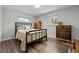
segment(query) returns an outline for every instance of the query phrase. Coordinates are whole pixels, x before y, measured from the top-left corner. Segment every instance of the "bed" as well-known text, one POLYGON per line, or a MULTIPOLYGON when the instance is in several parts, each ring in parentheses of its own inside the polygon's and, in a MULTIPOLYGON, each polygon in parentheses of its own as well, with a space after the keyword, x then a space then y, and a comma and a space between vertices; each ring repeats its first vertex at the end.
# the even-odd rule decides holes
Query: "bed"
POLYGON ((45 38, 47 42, 47 29, 34 29, 32 28, 32 24, 31 23, 21 22, 16 22, 15 25, 15 34, 16 38, 22 42, 20 46, 21 50, 22 51, 26 51, 27 53, 29 45, 29 44, 33 43, 32 44, 41 40, 44 38, 45 38))

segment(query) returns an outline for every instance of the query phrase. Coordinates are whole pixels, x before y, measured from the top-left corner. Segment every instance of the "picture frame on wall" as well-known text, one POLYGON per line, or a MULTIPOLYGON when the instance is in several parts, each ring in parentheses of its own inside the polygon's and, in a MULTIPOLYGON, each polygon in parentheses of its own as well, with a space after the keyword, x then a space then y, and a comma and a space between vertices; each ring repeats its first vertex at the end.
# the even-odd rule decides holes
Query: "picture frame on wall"
POLYGON ((52 24, 57 24, 58 16, 53 16, 51 20, 52 20, 52 24))

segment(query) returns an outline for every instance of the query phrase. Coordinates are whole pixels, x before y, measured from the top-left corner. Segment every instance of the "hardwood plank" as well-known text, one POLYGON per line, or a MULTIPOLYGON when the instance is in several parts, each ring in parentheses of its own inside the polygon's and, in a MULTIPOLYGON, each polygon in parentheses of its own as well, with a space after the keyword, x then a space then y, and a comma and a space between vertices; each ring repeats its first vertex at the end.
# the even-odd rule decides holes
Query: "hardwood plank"
MULTIPOLYGON (((73 45, 69 43, 64 42, 50 38, 48 38, 48 41, 46 41, 44 40, 37 43, 31 46, 29 46, 28 53, 68 53, 68 49, 70 48, 71 50, 73 47, 73 45)), ((21 41, 20 41, 16 39, 11 39, 13 40, 9 40, 1 42, 1 52, 4 53, 21 53, 20 48, 21 41)))
POLYGON ((75 43, 76 53, 79 53, 79 40, 74 41, 77 43, 75 43))
POLYGON ((6 42, 1 42, 1 51, 2 53, 6 53, 7 52, 6 48, 7 50, 6 46, 6 42))

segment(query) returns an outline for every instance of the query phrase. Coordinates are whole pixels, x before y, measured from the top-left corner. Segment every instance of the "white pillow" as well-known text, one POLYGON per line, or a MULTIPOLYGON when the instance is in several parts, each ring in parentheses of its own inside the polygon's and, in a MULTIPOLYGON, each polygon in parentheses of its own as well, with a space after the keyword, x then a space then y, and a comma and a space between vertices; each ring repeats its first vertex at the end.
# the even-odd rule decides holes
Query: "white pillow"
POLYGON ((30 30, 32 28, 28 25, 25 25, 26 30, 30 30))
POLYGON ((19 29, 26 29, 25 25, 20 25, 16 28, 19 29))

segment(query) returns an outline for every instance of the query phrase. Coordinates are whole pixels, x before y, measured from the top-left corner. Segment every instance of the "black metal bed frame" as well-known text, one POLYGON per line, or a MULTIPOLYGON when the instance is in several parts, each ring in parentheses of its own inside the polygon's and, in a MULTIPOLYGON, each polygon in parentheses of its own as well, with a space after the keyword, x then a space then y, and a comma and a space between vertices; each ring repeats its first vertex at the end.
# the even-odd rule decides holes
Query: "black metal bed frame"
MULTIPOLYGON (((46 42, 47 41, 47 29, 39 29, 35 30, 32 30, 28 32, 26 32, 27 35, 26 36, 26 48, 25 52, 29 52, 28 51, 29 44, 31 44, 39 41, 44 38, 46 38, 46 42), (45 34, 43 37, 38 36, 40 37, 37 39, 35 37, 35 40, 28 43, 28 39, 27 41, 28 37, 27 37, 31 32, 37 32, 38 31, 44 31, 46 32, 46 36, 45 34)), ((31 23, 21 22, 16 22, 15 25, 15 35, 16 37, 17 27, 16 29, 17 25, 17 24, 21 24, 32 25, 31 23)), ((39 33, 40 36, 40 32, 39 33)), ((37 34, 36 35, 37 37, 37 34)))
MULTIPOLYGON (((34 43, 44 38, 46 38, 46 42, 47 41, 47 29, 41 29, 37 30, 33 30, 25 33, 27 34, 26 37, 26 52, 28 52, 28 47, 30 43, 34 43), (39 39, 35 39, 35 40, 28 43, 27 38, 27 37, 29 34, 29 33, 37 31, 42 31, 45 30, 46 34, 46 36, 41 37, 41 39, 39 36, 39 39)), ((39 33, 40 36, 40 32, 39 33)))

